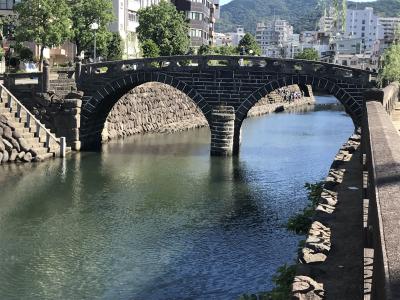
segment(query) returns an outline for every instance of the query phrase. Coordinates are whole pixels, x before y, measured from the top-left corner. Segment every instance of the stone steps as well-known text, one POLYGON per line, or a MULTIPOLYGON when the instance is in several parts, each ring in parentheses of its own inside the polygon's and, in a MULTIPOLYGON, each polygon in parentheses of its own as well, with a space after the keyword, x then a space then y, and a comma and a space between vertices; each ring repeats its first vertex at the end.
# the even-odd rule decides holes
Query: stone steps
MULTIPOLYGON (((54 157, 59 154, 59 146, 54 140, 50 139, 50 145, 46 146, 46 138, 47 134, 43 128, 40 128, 38 136, 36 130, 36 125, 35 121, 31 118, 30 127, 27 126, 28 114, 22 109, 19 117, 17 117, 17 107, 15 101, 12 104, 12 110, 11 112, 7 101, 4 97, 0 97, 0 114, 7 118, 9 126, 13 130, 19 134, 23 139, 28 149, 32 149, 30 151, 34 157, 37 157, 40 161, 47 158, 54 157)), ((70 151, 70 148, 67 148, 67 151, 70 151)), ((44 125, 44 128, 48 129, 44 125)), ((57 139, 57 142, 61 141, 57 139)))

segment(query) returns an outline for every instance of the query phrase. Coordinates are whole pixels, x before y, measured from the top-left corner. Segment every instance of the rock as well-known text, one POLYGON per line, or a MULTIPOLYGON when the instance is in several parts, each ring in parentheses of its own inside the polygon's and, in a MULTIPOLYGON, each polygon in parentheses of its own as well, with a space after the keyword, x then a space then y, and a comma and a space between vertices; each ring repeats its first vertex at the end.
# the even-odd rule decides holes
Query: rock
POLYGON ((311 278, 307 276, 301 276, 299 275, 295 277, 292 288, 293 299, 302 300, 320 300, 325 299, 325 293, 323 284, 317 282, 311 278))
POLYGON ((12 131, 10 127, 7 126, 3 128, 3 135, 2 135, 3 137, 8 139, 12 138, 12 131))
POLYGON ((22 161, 24 156, 25 156, 25 152, 23 151, 21 151, 18 155, 18 159, 22 161))
POLYGON ((9 140, 3 139, 4 147, 5 145, 5 150, 10 151, 10 153, 13 148, 13 145, 8 141, 9 140))
POLYGON ((0 152, 0 164, 2 164, 3 154, 3 152, 0 152))
POLYGON ((29 152, 27 152, 24 156, 22 160, 25 162, 31 162, 32 158, 32 154, 29 152))
POLYGON ((18 139, 18 142, 22 151, 26 152, 30 151, 31 147, 28 144, 25 139, 21 137, 21 138, 18 139))
POLYGON ((8 151, 4 151, 3 154, 2 163, 7 163, 9 160, 9 155, 8 151))
POLYGON ((12 133, 12 137, 17 140, 23 136, 17 131, 13 131, 12 133))
POLYGON ((84 95, 84 92, 80 91, 72 91, 66 95, 65 98, 66 99, 82 99, 84 95))
POLYGON ((10 156, 9 160, 12 162, 13 162, 17 159, 18 155, 18 151, 15 149, 13 149, 10 156))
POLYGON ((6 125, 8 122, 8 120, 6 116, 2 115, 0 115, 0 123, 2 123, 6 125))
POLYGON ((20 146, 18 142, 18 141, 13 138, 10 138, 9 141, 12 145, 15 150, 16 148, 19 153, 20 150, 20 146))
POLYGON ((5 150, 5 145, 2 138, 0 136, 0 152, 6 151, 5 150))

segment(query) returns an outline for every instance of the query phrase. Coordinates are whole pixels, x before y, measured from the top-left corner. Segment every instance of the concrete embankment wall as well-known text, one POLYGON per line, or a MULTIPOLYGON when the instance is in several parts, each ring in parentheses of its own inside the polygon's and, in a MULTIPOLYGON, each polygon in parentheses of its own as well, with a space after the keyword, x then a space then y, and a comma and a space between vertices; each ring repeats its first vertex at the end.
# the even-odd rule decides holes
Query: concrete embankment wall
MULTIPOLYGON (((103 132, 103 141, 139 134, 151 132, 168 133, 202 127, 208 126, 207 121, 201 112, 196 106, 193 101, 180 91, 164 84, 156 83, 148 83, 137 87, 121 98, 113 108, 108 116, 106 125, 103 132)), ((311 87, 308 87, 310 97, 296 100, 291 102, 285 101, 281 95, 277 92, 273 92, 266 97, 260 100, 249 112, 248 117, 258 116, 287 109, 293 107, 313 103, 314 99, 311 87)), ((287 88, 292 92, 297 92, 301 93, 300 89, 296 84, 287 88)))
POLYGON ((342 146, 337 154, 324 182, 323 188, 313 221, 304 245, 299 254, 297 272, 293 285, 293 299, 361 299, 363 294, 362 290, 363 282, 363 263, 362 194, 362 171, 360 147, 361 139, 360 131, 350 137, 347 143, 342 146))

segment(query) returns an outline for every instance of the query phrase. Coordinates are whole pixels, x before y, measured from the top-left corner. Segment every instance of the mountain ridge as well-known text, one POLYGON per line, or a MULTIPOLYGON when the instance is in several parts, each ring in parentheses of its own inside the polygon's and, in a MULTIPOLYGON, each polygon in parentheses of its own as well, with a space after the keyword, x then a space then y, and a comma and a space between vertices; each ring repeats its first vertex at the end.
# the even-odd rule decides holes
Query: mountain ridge
MULTIPOLYGON (((229 3, 221 6, 221 17, 216 26, 216 30, 220 32, 229 32, 236 31, 236 27, 240 25, 244 26, 246 32, 255 32, 257 22, 272 18, 275 16, 289 21, 294 27, 295 32, 299 33, 304 30, 315 30, 317 25, 318 20, 322 15, 322 9, 318 4, 318 0, 234 0, 229 3)), ((368 6, 373 7, 375 12, 381 16, 389 17, 400 16, 400 0, 380 0, 375 2, 348 2, 348 7, 362 9, 368 6)))

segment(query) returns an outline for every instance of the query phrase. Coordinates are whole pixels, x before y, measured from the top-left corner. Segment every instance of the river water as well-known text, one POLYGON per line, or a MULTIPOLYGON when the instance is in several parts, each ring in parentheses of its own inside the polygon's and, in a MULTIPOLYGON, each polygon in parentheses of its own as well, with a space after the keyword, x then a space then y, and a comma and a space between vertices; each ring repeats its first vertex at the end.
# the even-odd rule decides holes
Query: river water
MULTIPOLYGON (((169 299, 236 299, 240 294, 266 291, 272 287, 271 278, 281 264, 294 262, 299 237, 286 231, 284 225, 289 217, 303 208, 306 202, 305 182, 316 182, 326 175, 335 154, 353 130, 352 120, 341 111, 313 111, 275 114, 246 120, 243 126, 241 152, 239 158, 210 158, 209 153, 210 130, 204 129, 169 135, 145 135, 111 143, 103 148, 102 153, 82 153, 63 160, 54 160, 38 164, 0 167, 0 299, 125 299, 146 300, 169 299)), ((336 99, 329 97, 318 97, 318 101, 327 103, 336 99)))

